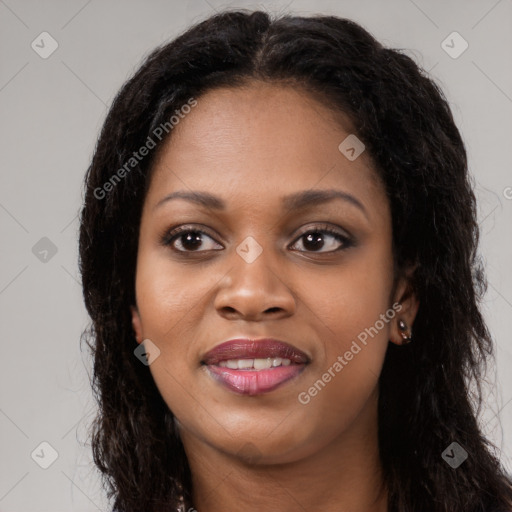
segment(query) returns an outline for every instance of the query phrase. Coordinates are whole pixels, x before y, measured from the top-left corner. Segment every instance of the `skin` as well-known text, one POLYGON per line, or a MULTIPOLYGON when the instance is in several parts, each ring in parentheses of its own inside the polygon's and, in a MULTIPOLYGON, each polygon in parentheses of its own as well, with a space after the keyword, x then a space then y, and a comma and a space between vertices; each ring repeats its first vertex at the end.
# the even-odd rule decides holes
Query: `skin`
POLYGON ((136 303, 131 311, 138 343, 149 337, 161 352, 149 368, 163 398, 175 415, 192 472, 194 506, 202 512, 279 510, 283 512, 306 510, 365 512, 386 511, 386 490, 382 485, 377 435, 378 378, 389 341, 399 344, 403 341, 396 322, 401 319, 411 328, 419 305, 410 289, 408 274, 394 280, 390 205, 367 151, 351 162, 337 148, 352 131, 348 118, 337 116, 307 93, 281 85, 252 82, 243 87, 215 89, 198 98, 198 104, 175 128, 157 158, 142 213, 136 275, 136 303), (219 343, 237 337, 271 337, 292 343, 312 359, 302 374, 269 393, 255 396, 237 395, 211 378, 201 363, 203 355, 219 343), (297 395, 308 390, 349 348, 358 335, 377 321, 397 301, 403 308, 306 404, 300 403, 297 395), (337 199, 299 210, 284 209, 281 196, 311 189, 337 189, 358 199, 365 211, 346 200, 337 199), (158 204, 166 195, 179 190, 207 191, 226 201, 225 211, 207 208, 181 198, 158 204), (204 230, 198 250, 177 236, 173 246, 160 243, 161 235, 178 225, 204 230), (324 246, 316 249, 303 235, 326 223, 355 242, 347 246, 328 233, 323 233, 324 246), (248 235, 256 239, 263 252, 249 264, 235 250, 248 235))

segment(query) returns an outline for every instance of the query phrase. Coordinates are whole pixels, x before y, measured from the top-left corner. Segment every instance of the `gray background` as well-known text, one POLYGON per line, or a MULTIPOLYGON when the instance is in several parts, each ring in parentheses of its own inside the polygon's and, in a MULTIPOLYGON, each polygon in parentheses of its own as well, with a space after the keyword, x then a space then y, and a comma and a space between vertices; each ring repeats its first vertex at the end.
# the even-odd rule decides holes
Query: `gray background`
MULTIPOLYGON (((181 32, 191 24, 224 7, 264 8, 274 13, 284 10, 298 14, 331 13, 357 20, 386 45, 404 49, 435 77, 446 93, 467 146, 471 170, 476 180, 481 231, 481 252, 485 260, 490 284, 483 309, 497 344, 497 371, 491 372, 482 423, 508 470, 512 471, 512 274, 509 267, 512 257, 512 174, 510 170, 510 146, 512 142, 512 0, 449 1, 400 0, 384 2, 368 1, 289 0, 263 3, 206 0, 176 1, 119 1, 79 0, 68 1, 0 0, 0 119, 1 161, 0 222, 2 233, 0 277, 0 314, 3 351, 0 375, 0 511, 83 511, 108 510, 93 464, 86 435, 95 407, 89 386, 90 361, 80 351, 79 336, 89 322, 82 301, 77 268, 77 215, 82 201, 82 181, 106 112, 116 92, 151 49, 181 32), (469 48, 456 59, 447 54, 441 43, 455 30, 468 42, 469 48), (40 34, 46 30, 58 42, 58 49, 45 60, 30 45, 34 41, 49 50, 49 39, 42 44, 40 34), (35 463, 52 462, 50 449, 38 446, 45 440, 59 455, 47 470, 35 463)), ((456 37, 447 40, 451 53, 461 51, 463 42, 456 37)))

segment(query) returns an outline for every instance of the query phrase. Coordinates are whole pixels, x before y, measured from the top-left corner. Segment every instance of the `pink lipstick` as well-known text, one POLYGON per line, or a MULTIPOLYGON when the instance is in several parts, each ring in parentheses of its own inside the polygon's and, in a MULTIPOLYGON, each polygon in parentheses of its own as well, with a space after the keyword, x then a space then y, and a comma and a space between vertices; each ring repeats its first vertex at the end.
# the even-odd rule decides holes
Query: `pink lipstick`
POLYGON ((264 339, 233 339, 218 345, 204 355, 202 362, 211 376, 232 391, 241 394, 256 395, 272 391, 291 379, 299 375, 310 361, 309 357, 303 352, 288 343, 273 339, 266 338, 264 339))

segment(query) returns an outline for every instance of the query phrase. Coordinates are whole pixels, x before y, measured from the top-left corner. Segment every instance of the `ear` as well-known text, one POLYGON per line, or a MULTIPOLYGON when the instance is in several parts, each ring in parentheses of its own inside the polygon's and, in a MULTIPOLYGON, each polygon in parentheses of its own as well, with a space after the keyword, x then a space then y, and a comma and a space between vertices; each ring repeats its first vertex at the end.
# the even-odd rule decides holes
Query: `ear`
POLYGON ((142 330, 142 326, 139 312, 138 311, 137 307, 132 305, 130 307, 132 318, 132 324, 137 342, 138 343, 140 344, 143 340, 142 330))
POLYGON ((391 324, 390 341, 398 345, 402 345, 408 342, 404 338, 404 336, 412 337, 414 320, 415 320, 419 306, 419 301, 412 286, 412 277, 418 265, 414 265, 406 270, 398 280, 395 290, 393 300, 393 304, 398 303, 402 306, 396 309, 396 315, 391 324), (398 327, 401 321, 406 325, 404 331, 398 327))

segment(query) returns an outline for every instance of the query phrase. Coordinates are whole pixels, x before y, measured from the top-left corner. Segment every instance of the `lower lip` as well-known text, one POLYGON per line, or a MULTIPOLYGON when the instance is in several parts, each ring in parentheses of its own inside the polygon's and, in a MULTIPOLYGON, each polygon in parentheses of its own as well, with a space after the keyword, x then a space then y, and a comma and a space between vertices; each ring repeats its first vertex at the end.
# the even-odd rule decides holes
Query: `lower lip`
POLYGON ((238 370, 212 365, 206 366, 210 374, 218 381, 224 385, 229 389, 239 394, 256 395, 270 392, 301 373, 305 368, 306 364, 294 364, 287 366, 283 366, 262 370, 238 370))

